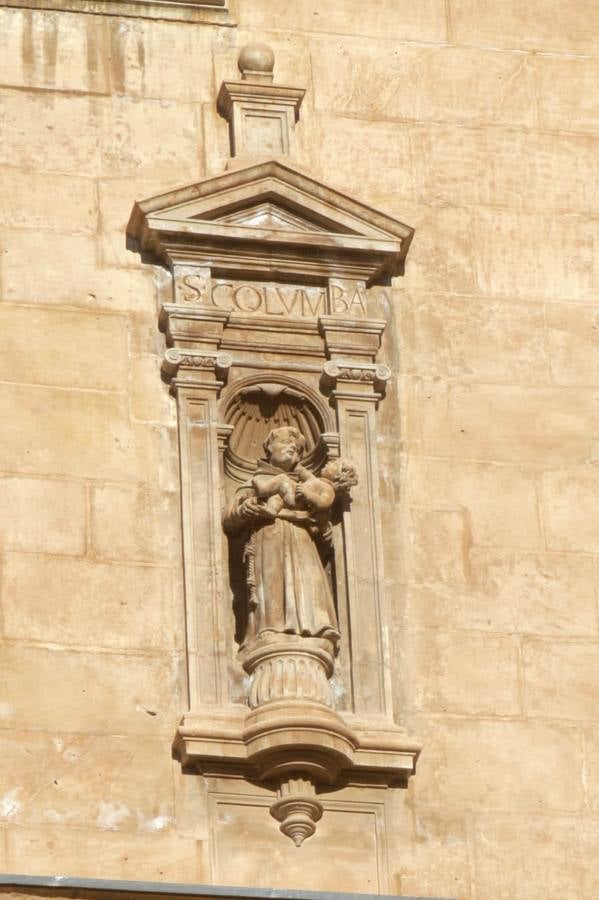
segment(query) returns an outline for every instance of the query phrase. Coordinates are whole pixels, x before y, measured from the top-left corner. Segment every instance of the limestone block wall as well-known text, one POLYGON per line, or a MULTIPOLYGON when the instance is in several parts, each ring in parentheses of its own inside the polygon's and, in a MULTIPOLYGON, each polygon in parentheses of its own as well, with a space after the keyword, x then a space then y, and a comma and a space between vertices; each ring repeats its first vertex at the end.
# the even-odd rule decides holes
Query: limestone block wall
MULTIPOLYGON (((599 7, 587 0, 419 0, 236 0, 232 27, 0 6, 0 380, 1 695, 0 864, 5 872, 201 882, 215 880, 199 786, 184 779, 169 750, 176 723, 187 707, 175 409, 158 372, 164 342, 156 327, 157 302, 169 279, 126 248, 124 230, 133 200, 222 170, 228 157, 227 127, 214 108, 221 79, 235 76, 238 50, 251 39, 267 41, 276 53, 276 81, 308 87, 298 132, 298 161, 313 175, 388 211, 417 229, 405 272, 390 297, 385 352, 395 374, 380 413, 380 458, 386 532, 385 565, 394 617, 396 716, 425 743, 416 776, 407 790, 391 792, 386 813, 387 891, 486 900, 597 897, 599 824, 599 349, 599 92, 599 7)), ((323 871, 311 872, 296 864, 261 876, 265 885, 332 888, 323 871)), ((340 888, 377 889, 350 866, 340 888)), ((220 879, 233 884, 255 880, 235 864, 220 879)))

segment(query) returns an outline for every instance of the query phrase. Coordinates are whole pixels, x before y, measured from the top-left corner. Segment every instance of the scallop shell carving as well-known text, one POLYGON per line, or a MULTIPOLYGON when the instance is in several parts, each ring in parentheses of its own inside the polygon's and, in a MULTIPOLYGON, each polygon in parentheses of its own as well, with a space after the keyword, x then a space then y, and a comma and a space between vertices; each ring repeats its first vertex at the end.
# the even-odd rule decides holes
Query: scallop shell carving
POLYGON ((319 463, 323 454, 321 435, 325 429, 324 423, 304 393, 294 388, 276 383, 264 383, 243 388, 232 398, 227 410, 227 422, 233 428, 228 443, 225 459, 226 471, 237 480, 244 480, 255 470, 256 460, 263 456, 263 444, 269 432, 274 428, 282 426, 295 426, 306 439, 306 451, 303 462, 310 469, 319 463))

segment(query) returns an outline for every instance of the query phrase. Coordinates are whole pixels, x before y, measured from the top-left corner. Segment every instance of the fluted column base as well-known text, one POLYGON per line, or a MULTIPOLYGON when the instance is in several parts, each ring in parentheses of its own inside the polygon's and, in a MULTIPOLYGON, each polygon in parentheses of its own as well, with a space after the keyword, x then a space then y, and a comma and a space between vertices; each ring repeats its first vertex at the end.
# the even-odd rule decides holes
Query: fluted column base
POLYGON ((242 665, 250 677, 250 685, 248 693, 248 704, 252 710, 277 700, 310 701, 333 707, 333 698, 329 680, 334 670, 334 645, 329 639, 285 634, 270 634, 262 636, 240 654, 242 665))

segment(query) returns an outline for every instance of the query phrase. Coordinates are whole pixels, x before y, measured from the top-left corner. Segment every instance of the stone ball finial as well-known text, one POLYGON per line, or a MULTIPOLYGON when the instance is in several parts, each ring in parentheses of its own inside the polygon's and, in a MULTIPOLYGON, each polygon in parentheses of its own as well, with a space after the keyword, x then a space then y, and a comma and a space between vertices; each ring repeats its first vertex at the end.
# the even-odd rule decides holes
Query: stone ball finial
POLYGON ((274 65, 275 59, 273 50, 267 45, 262 43, 247 44, 240 52, 238 60, 238 65, 243 80, 264 81, 272 82, 273 78, 274 65))

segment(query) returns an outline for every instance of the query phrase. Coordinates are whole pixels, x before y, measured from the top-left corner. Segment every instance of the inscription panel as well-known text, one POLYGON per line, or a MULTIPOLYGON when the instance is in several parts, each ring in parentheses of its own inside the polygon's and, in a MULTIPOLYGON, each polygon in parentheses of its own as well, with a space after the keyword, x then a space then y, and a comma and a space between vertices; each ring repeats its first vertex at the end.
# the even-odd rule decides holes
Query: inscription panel
POLYGON ((366 318, 372 303, 362 282, 352 284, 331 282, 328 288, 322 286, 214 279, 201 272, 178 267, 175 276, 175 303, 183 305, 204 305, 209 307, 252 315, 293 318, 298 319, 306 318, 315 319, 322 315, 331 314, 347 317, 366 318))

